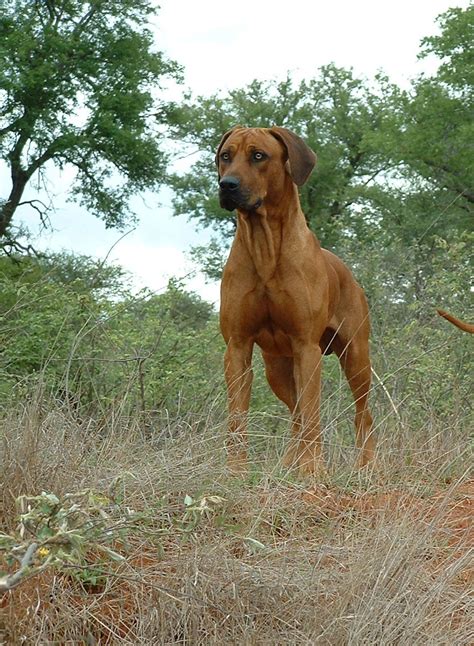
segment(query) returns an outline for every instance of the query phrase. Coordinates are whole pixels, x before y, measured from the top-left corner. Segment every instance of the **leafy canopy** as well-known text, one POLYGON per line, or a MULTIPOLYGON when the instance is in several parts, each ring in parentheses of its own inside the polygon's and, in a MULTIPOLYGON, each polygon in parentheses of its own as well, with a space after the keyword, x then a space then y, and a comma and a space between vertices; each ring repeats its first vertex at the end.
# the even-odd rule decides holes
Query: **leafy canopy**
POLYGON ((474 157, 472 153, 472 143, 474 136, 474 38, 474 4, 466 9, 454 8, 437 18, 441 28, 441 35, 424 38, 420 58, 435 54, 440 60, 440 67, 435 75, 421 78, 414 84, 411 99, 407 104, 403 126, 398 142, 398 149, 394 146, 395 153, 405 160, 409 167, 432 186, 440 189, 456 202, 456 206, 472 216, 474 201, 474 157))
MULTIPOLYGON (((165 78, 179 79, 180 71, 176 63, 168 60, 155 47, 153 36, 148 25, 155 10, 150 0, 0 0, 0 158, 7 166, 11 180, 10 189, 0 194, 0 237, 12 237, 12 219, 17 208, 22 205, 23 192, 29 180, 38 172, 40 180, 46 164, 52 164, 61 169, 68 165, 76 169, 72 195, 110 227, 122 227, 129 215, 128 202, 130 195, 147 188, 156 188, 164 178, 165 156, 161 148, 161 127, 168 119, 169 106, 159 98, 160 86, 165 78)), ((44 215, 44 205, 37 201, 27 203, 44 215)))

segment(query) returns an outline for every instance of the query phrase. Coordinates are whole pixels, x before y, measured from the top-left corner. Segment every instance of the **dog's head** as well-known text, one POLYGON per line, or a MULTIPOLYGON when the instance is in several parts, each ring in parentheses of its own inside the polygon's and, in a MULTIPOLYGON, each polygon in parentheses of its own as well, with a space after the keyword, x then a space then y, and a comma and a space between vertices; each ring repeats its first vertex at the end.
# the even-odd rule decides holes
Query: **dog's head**
POLYGON ((262 205, 278 204, 289 179, 300 187, 307 180, 316 162, 316 155, 299 136, 287 129, 278 127, 266 128, 246 128, 238 126, 224 134, 217 151, 216 160, 219 176, 219 193, 221 206, 230 211, 236 208, 249 212, 257 211, 262 205))

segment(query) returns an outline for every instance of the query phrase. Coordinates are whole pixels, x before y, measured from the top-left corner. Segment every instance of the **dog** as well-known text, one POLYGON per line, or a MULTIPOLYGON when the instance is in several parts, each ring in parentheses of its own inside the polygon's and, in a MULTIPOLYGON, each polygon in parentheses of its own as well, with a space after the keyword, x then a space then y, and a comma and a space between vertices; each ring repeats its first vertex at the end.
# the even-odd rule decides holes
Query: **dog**
POLYGON ((438 314, 462 330, 471 334, 474 334, 474 324, 470 324, 461 320, 457 318, 445 311, 441 309, 437 309, 438 314))
POLYGON ((371 366, 369 354, 369 311, 365 294, 343 262, 328 250, 322 249, 319 242, 308 226, 300 205, 298 187, 304 184, 316 164, 316 155, 298 135, 283 127, 249 128, 237 126, 223 135, 215 159, 218 168, 220 205, 225 209, 237 212, 236 234, 223 273, 221 287, 220 328, 226 344, 224 366, 229 408, 227 462, 231 472, 240 473, 247 469, 247 420, 252 380, 251 362, 254 343, 260 347, 265 365, 266 377, 275 395, 287 405, 292 415, 292 435, 283 463, 303 475, 324 473, 320 419, 320 389, 322 356, 334 352, 338 357, 351 389, 355 402, 356 445, 359 449, 359 466, 365 466, 373 459, 376 443, 368 401, 371 379, 371 366))

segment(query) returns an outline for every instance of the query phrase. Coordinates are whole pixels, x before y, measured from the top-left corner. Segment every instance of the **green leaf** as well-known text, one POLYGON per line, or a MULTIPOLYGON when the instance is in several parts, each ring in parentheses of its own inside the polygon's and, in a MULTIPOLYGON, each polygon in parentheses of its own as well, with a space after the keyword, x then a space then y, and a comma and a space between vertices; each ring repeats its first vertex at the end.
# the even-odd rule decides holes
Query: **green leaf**
POLYGON ((255 554, 264 550, 266 550, 266 546, 258 540, 251 537, 245 537, 243 540, 244 544, 249 548, 251 552, 255 554))

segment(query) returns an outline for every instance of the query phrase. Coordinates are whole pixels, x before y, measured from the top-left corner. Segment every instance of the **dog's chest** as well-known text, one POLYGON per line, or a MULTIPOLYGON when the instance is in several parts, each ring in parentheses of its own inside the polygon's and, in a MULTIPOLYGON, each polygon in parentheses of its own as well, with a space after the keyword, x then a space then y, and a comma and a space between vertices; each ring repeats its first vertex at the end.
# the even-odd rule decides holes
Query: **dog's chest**
POLYGON ((291 337, 294 332, 292 321, 291 302, 288 298, 283 298, 281 294, 275 294, 268 290, 262 290, 257 307, 260 315, 254 320, 257 324, 254 331, 255 337, 255 342, 266 352, 272 354, 286 355, 291 356, 291 337))

